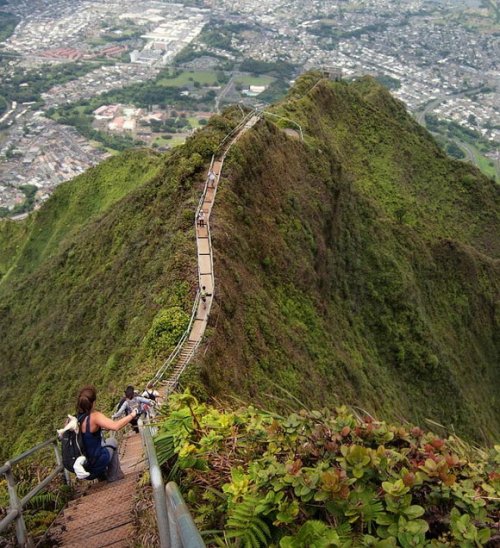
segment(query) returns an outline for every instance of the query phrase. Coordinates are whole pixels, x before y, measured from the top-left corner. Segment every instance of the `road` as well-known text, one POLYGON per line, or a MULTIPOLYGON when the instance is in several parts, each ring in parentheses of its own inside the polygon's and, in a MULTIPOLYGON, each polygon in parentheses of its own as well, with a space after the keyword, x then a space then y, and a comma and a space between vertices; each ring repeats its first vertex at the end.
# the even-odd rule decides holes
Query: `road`
MULTIPOLYGON (((426 127, 425 118, 426 115, 433 110, 446 99, 463 96, 480 91, 481 87, 473 88, 460 92, 444 95, 446 94, 441 95, 427 103, 422 110, 417 111, 413 114, 415 118, 422 126, 426 127)), ((479 164, 477 161, 476 157, 469 144, 463 141, 457 139, 453 139, 456 143, 466 155, 466 159, 474 165, 479 168, 479 164)))
POLYGON ((459 92, 448 94, 443 94, 425 104, 423 110, 415 111, 414 116, 419 123, 425 127, 425 116, 442 102, 447 99, 454 98, 466 95, 480 91, 481 87, 476 87, 478 88, 473 88, 459 92))
POLYGON ((222 100, 227 94, 230 90, 233 85, 235 76, 237 75, 233 74, 228 82, 217 97, 215 101, 215 111, 220 114, 220 104, 222 100))

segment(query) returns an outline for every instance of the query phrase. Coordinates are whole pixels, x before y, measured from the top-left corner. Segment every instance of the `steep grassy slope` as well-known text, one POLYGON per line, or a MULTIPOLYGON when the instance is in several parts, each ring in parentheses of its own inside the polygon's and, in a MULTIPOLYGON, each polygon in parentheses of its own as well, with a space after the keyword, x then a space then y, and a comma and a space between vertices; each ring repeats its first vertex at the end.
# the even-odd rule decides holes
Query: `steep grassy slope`
POLYGON ((27 226, 6 224, 2 228, 2 246, 3 268, 11 269, 0 289, 0 390, 3 402, 2 419, 0 423, 0 457, 47 436, 74 407, 76 392, 83 384, 94 383, 100 390, 100 404, 102 409, 120 395, 126 383, 145 381, 169 352, 173 340, 183 329, 196 287, 196 267, 193 219, 205 167, 214 148, 232 122, 229 114, 227 120, 216 118, 204 133, 194 137, 182 148, 167 156, 158 156, 146 151, 136 151, 114 158, 59 188, 39 212, 31 218, 27 226))
POLYGON ((160 156, 148 151, 143 150, 128 152, 118 157, 114 157, 91 169, 77 178, 70 184, 64 184, 58 187, 49 202, 41 210, 20 222, 0 222, 0 248, 2 252, 0 263, 0 283, 5 285, 7 278, 16 279, 25 274, 34 271, 44 259, 55 253, 62 242, 80 230, 96 216, 104 212, 129 192, 153 177, 161 165, 160 156))
MULTIPOLYGON (((497 186, 471 167, 449 159, 385 90, 369 79, 352 84, 324 82, 306 75, 274 112, 302 124, 306 142, 289 137, 271 121, 262 121, 242 138, 229 154, 212 219, 217 289, 206 349, 199 353, 200 376, 208 393, 225 397, 230 393, 280 407, 278 383, 307 403, 331 405, 340 402, 357 404, 385 418, 404 417, 420 423, 429 416, 474 439, 489 440, 499 434, 498 369, 498 255, 500 251, 497 186)), ((141 151, 122 156, 62 187, 27 224, 0 227, 0 268, 5 274, 0 282, 0 393, 4 404, 0 424, 0 457, 45 436, 72 407, 76 389, 87 381, 97 384, 105 408, 127 383, 144 381, 164 358, 186 323, 197 280, 192 222, 205 167, 218 142, 241 114, 237 108, 211 120, 211 124, 166 158, 141 151)))
POLYGON ((320 82, 307 92, 315 82, 305 77, 276 111, 302 124, 306 143, 291 138, 267 121, 246 136, 231 153, 226 166, 226 179, 214 211, 215 270, 219 281, 218 306, 214 314, 214 329, 201 365, 201 377, 212 393, 225 394, 229 385, 233 391, 263 401, 281 385, 307 403, 350 402, 387 417, 404 417, 421 423, 426 418, 437 420, 472 438, 486 440, 499 434, 498 310, 499 188, 472 167, 449 159, 384 89, 368 79, 352 84, 320 82))

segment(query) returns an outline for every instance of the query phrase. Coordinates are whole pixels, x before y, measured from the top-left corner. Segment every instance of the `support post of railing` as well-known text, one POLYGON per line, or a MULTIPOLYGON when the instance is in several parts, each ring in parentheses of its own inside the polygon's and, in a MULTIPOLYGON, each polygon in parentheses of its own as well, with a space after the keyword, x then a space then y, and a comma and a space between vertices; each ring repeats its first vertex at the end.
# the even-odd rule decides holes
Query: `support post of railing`
POLYGON ((156 513, 157 524, 161 548, 171 548, 170 539, 170 534, 165 489, 152 438, 149 427, 149 425, 144 425, 142 419, 139 419, 138 423, 145 448, 147 457, 156 513))
POLYGON ((63 472, 64 482, 65 480, 66 485, 70 485, 71 481, 69 473, 64 467, 62 461, 62 456, 58 446, 58 442, 56 440, 53 445, 55 456, 56 462, 58 466, 62 466, 63 472))
POLYGON ((18 544, 23 547, 28 546, 32 546, 32 544, 28 537, 28 535, 22 511, 22 506, 19 498, 17 492, 15 479, 11 468, 5 472, 9 496, 9 502, 10 510, 17 513, 17 517, 15 519, 16 536, 18 544))

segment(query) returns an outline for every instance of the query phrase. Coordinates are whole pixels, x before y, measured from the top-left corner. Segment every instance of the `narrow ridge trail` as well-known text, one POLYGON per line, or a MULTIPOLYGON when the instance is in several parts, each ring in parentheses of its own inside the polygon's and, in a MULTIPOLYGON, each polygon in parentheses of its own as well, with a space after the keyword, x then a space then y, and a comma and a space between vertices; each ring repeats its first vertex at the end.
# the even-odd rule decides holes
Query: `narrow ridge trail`
MULTIPOLYGON (((133 545, 134 521, 134 501, 139 474, 144 469, 144 455, 141 435, 130 433, 125 435, 120 446, 120 462, 125 475, 124 479, 111 483, 80 484, 80 488, 76 498, 70 502, 49 529, 46 537, 50 546, 60 546, 93 548, 111 546, 118 548, 133 545)), ((202 210, 204 214, 204 223, 202 227, 195 221, 197 249, 198 279, 200 288, 205 286, 208 297, 205 304, 197 297, 194 306, 190 325, 179 345, 155 377, 155 382, 161 382, 161 393, 164 398, 175 389, 180 376, 191 360, 203 337, 206 328, 215 289, 215 283, 209 221, 219 184, 225 157, 233 144, 260 119, 259 115, 253 113, 246 116, 243 121, 234 131, 234 135, 218 158, 212 162, 211 169, 215 175, 214 183, 209 185, 209 179, 207 174, 204 190, 197 213, 202 210)))
POLYGON ((164 398, 175 389, 181 375, 193 357, 205 333, 216 287, 213 265, 213 254, 211 242, 210 219, 221 177, 224 161, 231 147, 250 129, 255 125, 260 118, 259 114, 251 113, 237 128, 236 132, 219 157, 213 161, 211 168, 215 176, 214 184, 210 185, 207 177, 203 194, 197 213, 203 210, 204 218, 204 223, 202 227, 195 222, 197 250, 198 276, 199 288, 205 287, 209 296, 204 304, 199 298, 195 301, 192 319, 185 335, 176 349, 158 372, 154 379, 154 383, 161 383, 160 395, 164 398))

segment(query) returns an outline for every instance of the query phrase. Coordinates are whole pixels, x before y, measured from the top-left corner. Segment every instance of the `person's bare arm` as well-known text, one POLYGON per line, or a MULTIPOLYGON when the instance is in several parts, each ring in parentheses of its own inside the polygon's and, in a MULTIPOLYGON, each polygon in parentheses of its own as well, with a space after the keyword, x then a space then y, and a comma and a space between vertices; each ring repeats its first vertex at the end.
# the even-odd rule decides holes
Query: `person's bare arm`
POLYGON ((120 429, 133 420, 137 415, 135 409, 133 412, 118 420, 113 420, 105 416, 103 413, 99 412, 94 413, 94 421, 96 425, 104 429, 109 430, 116 431, 120 429))

